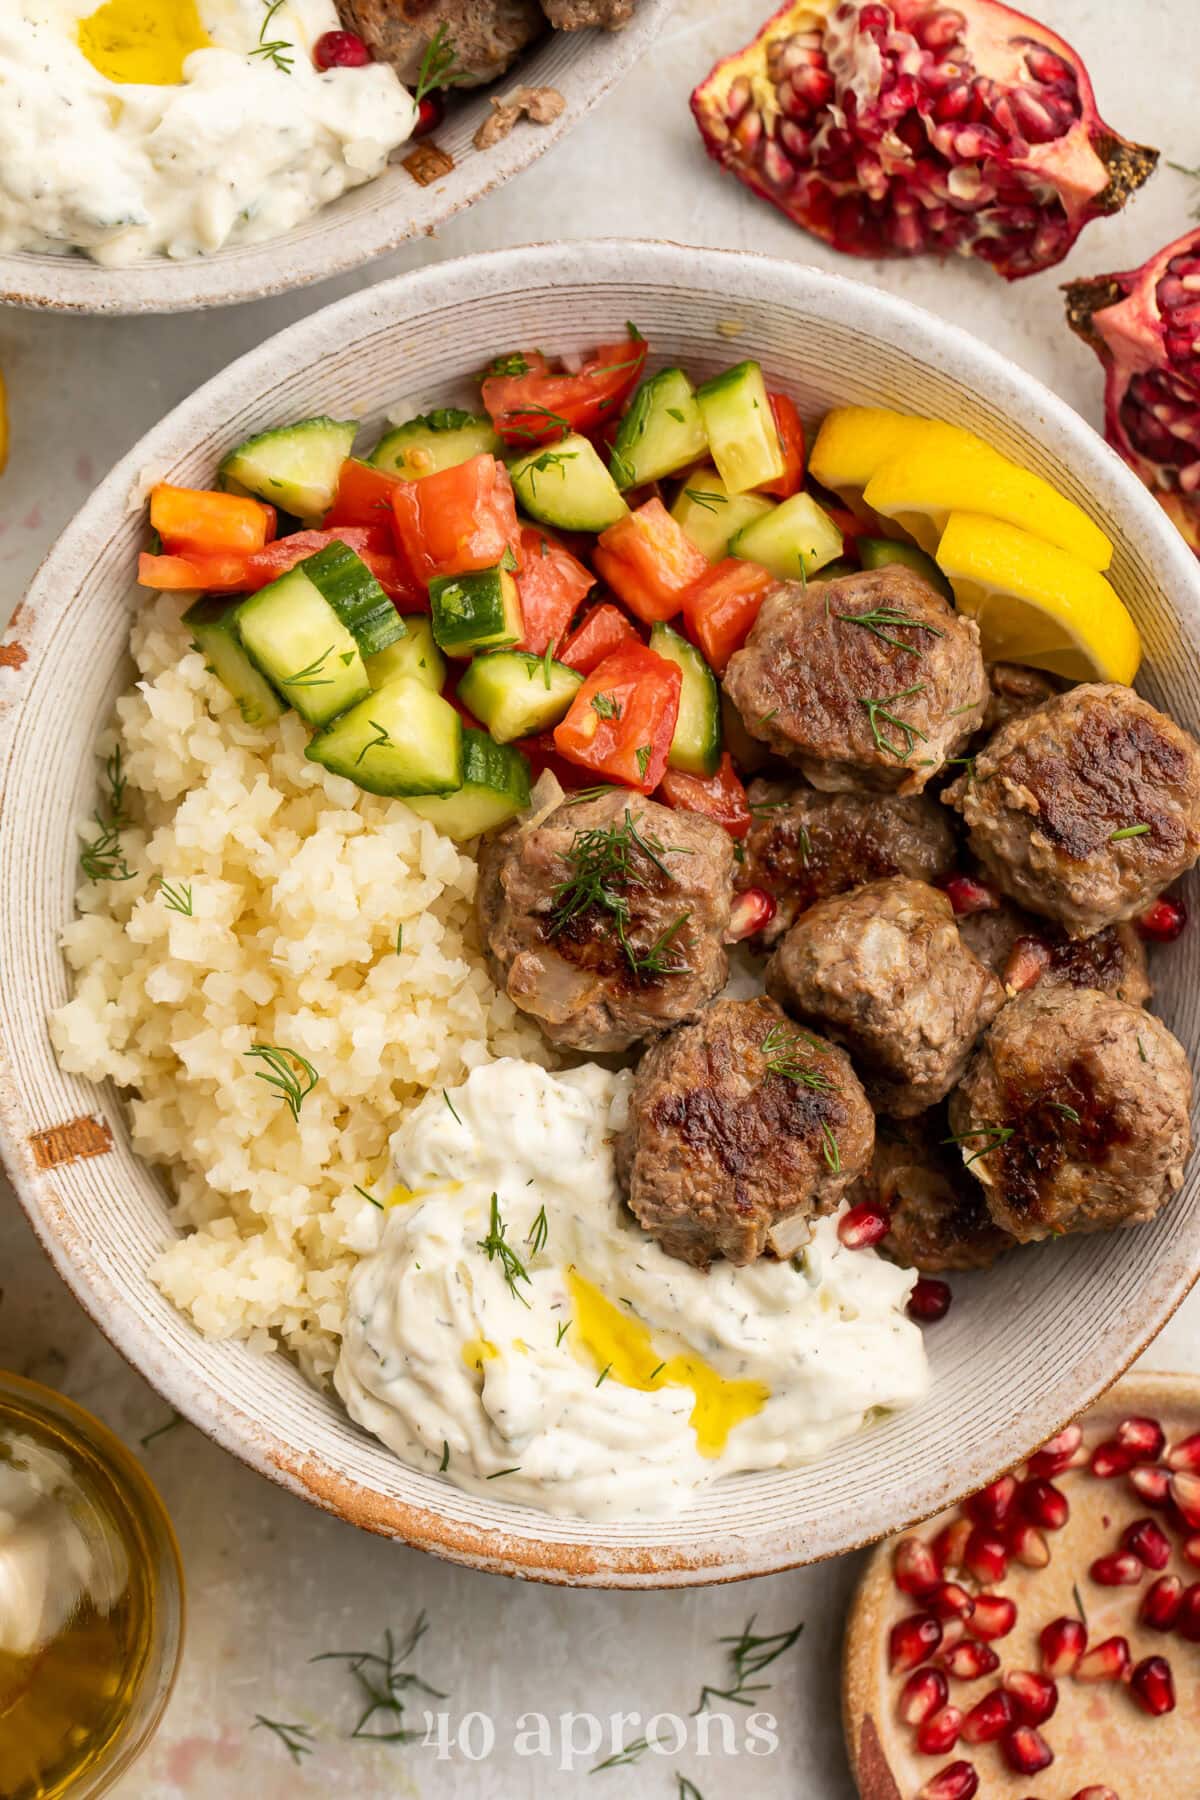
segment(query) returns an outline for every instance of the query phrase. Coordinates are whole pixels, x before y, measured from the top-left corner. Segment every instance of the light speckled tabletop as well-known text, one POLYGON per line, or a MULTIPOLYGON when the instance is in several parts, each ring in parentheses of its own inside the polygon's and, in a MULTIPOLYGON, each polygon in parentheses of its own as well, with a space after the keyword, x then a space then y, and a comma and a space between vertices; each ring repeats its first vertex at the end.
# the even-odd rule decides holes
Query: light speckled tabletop
MULTIPOLYGON (((353 1532, 267 1485, 180 1423, 141 1450, 180 1531, 190 1590, 190 1630, 180 1682, 156 1745, 118 1791, 122 1800, 228 1800, 232 1796, 470 1796, 477 1800, 579 1795, 659 1800, 695 1792, 709 1800, 744 1792, 762 1800, 850 1800, 837 1707, 837 1650, 855 1560, 727 1589, 659 1595, 572 1593, 476 1576, 353 1532), (689 1714, 704 1681, 725 1685, 721 1636, 739 1632, 751 1612, 764 1632, 805 1624, 801 1640, 767 1672, 779 1746, 754 1756, 738 1709, 734 1755, 714 1736, 706 1757, 691 1727, 687 1748, 586 1778, 605 1747, 583 1753, 593 1734, 583 1714, 606 1723, 614 1712, 689 1714), (430 1626, 412 1665, 446 1700, 416 1695, 410 1713, 445 1714, 445 1742, 375 1745, 346 1740, 361 1708, 344 1665, 309 1661, 321 1651, 377 1649, 386 1627, 403 1634, 423 1608, 430 1626), (298 1766, 269 1731, 251 1731, 256 1713, 308 1726, 314 1749, 298 1766), (474 1762, 486 1739, 490 1719, 496 1746, 474 1762)), ((686 108, 686 94, 719 53, 745 40, 765 15, 768 0, 684 0, 659 50, 567 143, 444 232, 350 278, 269 303, 201 316, 109 322, 0 315, 0 359, 13 403, 13 462, 0 487, 0 619, 7 616, 39 557, 98 476, 178 398, 264 336, 352 288, 430 260, 549 236, 632 235, 747 248, 839 267, 939 311, 1008 353, 1099 423, 1098 365, 1063 326, 1058 279, 1135 265, 1183 230, 1198 192, 1165 168, 1124 216, 1093 226, 1064 270, 1010 287, 979 268, 841 263, 707 164, 686 108)), ((170 1420, 165 1404, 110 1349, 47 1268, 6 1186, 0 1180, 0 1363, 64 1390, 98 1413, 133 1446, 170 1420)), ((1105 113, 1127 134, 1188 165, 1200 160, 1192 70, 1196 0, 1042 0, 1037 11, 1086 55, 1105 113)), ((1200 1369, 1200 1294, 1184 1306, 1144 1359, 1152 1367, 1200 1369)))

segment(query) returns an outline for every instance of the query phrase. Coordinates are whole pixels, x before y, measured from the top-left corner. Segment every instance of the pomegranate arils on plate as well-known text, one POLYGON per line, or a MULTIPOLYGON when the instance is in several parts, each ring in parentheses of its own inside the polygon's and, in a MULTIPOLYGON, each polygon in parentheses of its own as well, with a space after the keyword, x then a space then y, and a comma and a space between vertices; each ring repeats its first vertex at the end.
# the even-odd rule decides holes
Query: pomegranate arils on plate
POLYGON ((843 1246, 853 1251, 875 1246, 886 1236, 890 1227, 889 1217, 886 1211, 870 1202, 864 1202, 850 1208, 838 1222, 838 1237, 843 1246))
POLYGON ((1028 1461, 1027 1472, 1029 1477, 1050 1479, 1076 1465, 1083 1442, 1082 1428, 1076 1424, 1071 1424, 1044 1444, 1040 1450, 1028 1461))
POLYGON ((946 1675, 939 1669, 925 1667, 919 1668, 910 1675, 902 1688, 898 1703, 899 1716, 910 1726, 919 1726, 945 1706, 949 1692, 946 1675))
POLYGON ((1042 1668, 1045 1674, 1057 1678, 1074 1673, 1087 1647, 1088 1635, 1085 1625, 1078 1619, 1060 1616, 1043 1628, 1039 1640, 1042 1668))
POLYGON ((1101 1479, 1108 1479, 1128 1472, 1138 1460, 1130 1450, 1113 1440, 1106 1440, 1093 1451, 1090 1464, 1092 1474, 1101 1479))
MULTIPOLYGON (((1179 896, 1161 896, 1133 921, 1140 935, 1149 942, 1169 943, 1176 941, 1187 927, 1188 912, 1185 902, 1179 896)), ((1176 524, 1180 526, 1192 547, 1200 553, 1200 528, 1194 520, 1186 530, 1171 507, 1166 506, 1176 524)), ((1188 494, 1188 504, 1194 506, 1196 502, 1193 493, 1188 494)), ((1156 496, 1165 507, 1167 502, 1159 491, 1156 496)), ((1200 419, 1195 427, 1200 438, 1200 419)), ((1196 400, 1200 406, 1200 395, 1196 400)))
POLYGON ((413 136, 419 138, 428 135, 439 127, 445 119, 446 104, 443 92, 435 89, 426 93, 417 104, 417 119, 413 129, 413 136))
POLYGON ((1200 1567, 1200 1534, 1187 1537, 1180 1547, 1180 1553, 1187 1562, 1193 1566, 1200 1567))
POLYGON ((940 1771, 924 1785, 915 1800, 973 1800, 979 1789, 978 1776, 972 1764, 965 1761, 956 1761, 940 1771))
POLYGON ((948 1284, 934 1277, 920 1276, 914 1286, 909 1297, 906 1310, 911 1318, 920 1323, 933 1323, 943 1318, 949 1310, 953 1295, 948 1284))
POLYGON ((1130 1692, 1142 1710, 1154 1716, 1161 1716, 1175 1709, 1176 1699, 1173 1678, 1169 1663, 1161 1656, 1156 1655, 1145 1658, 1135 1666, 1129 1678, 1130 1692))
POLYGON ((1138 1465, 1128 1472, 1128 1482, 1141 1499, 1152 1505, 1159 1506, 1165 1505, 1169 1497, 1169 1483, 1170 1477, 1167 1470, 1149 1465, 1138 1465))
POLYGON ((1180 1615, 1184 1590, 1182 1581, 1176 1576, 1162 1576, 1153 1582, 1143 1597, 1138 1615, 1139 1622, 1146 1628, 1165 1632, 1173 1629, 1180 1615))
POLYGON ((1159 1571, 1167 1567, 1171 1556, 1171 1545, 1165 1534, 1156 1522, 1148 1517, 1135 1521, 1127 1526, 1121 1537, 1122 1549, 1135 1555, 1146 1568, 1159 1571))
POLYGON ((1165 1458, 1168 1468, 1174 1471, 1200 1473, 1200 1432, 1189 1436, 1170 1448, 1165 1458))
POLYGON ((999 1655, 989 1644, 972 1640, 965 1640, 942 1650, 938 1658, 939 1663, 954 1680, 973 1681, 995 1672, 1000 1665, 999 1655))
POLYGON ((1132 1417, 1121 1422, 1118 1426, 1113 1440, 1123 1448, 1129 1450, 1138 1462, 1154 1462, 1161 1456, 1166 1444, 1166 1436, 1160 1424, 1155 1420, 1143 1417, 1132 1417))
POLYGON ((970 1619, 975 1609, 975 1599, 960 1585, 953 1582, 945 1582, 927 1596, 926 1603, 935 1614, 943 1621, 955 1618, 970 1619))
POLYGON ((1180 1472, 1171 1475, 1169 1482, 1169 1492, 1170 1498, 1188 1526, 1194 1530, 1200 1528, 1200 1476, 1180 1472))
POLYGON ((1110 1587, 1137 1585, 1144 1577, 1145 1567, 1139 1557, 1131 1553, 1121 1552, 1102 1556, 1093 1562, 1089 1572, 1092 1580, 1101 1586, 1110 1587))
POLYGON ((1011 1670, 1003 1677, 1003 1686, 1010 1699, 1019 1722, 1036 1726, 1041 1724, 1052 1716, 1058 1705, 1058 1690, 1055 1682, 1046 1676, 1029 1670, 1011 1670))
POLYGON ((1049 1530, 1059 1530, 1065 1526, 1069 1518, 1070 1508, 1066 1495, 1049 1481, 1041 1478, 1035 1478, 1022 1482, 1018 1494, 1020 1509, 1032 1523, 1049 1530))
POLYGON ((973 1745, 995 1741, 1012 1725, 1015 1715, 1014 1702, 1002 1688, 997 1688, 978 1701, 962 1719, 962 1735, 965 1741, 973 1745))
POLYGON ((1114 1789, 1104 1786, 1090 1786, 1076 1792, 1070 1800, 1121 1800, 1114 1789))
POLYGON ((919 1727, 916 1736, 916 1747, 921 1754, 933 1756, 944 1755, 954 1747, 958 1740, 963 1722, 963 1715, 960 1709, 952 1705, 946 1705, 919 1727))
POLYGON ((1000 903, 995 891, 976 877, 963 874, 955 874, 943 880, 939 885, 950 901, 956 916, 968 916, 984 911, 998 909, 1000 903))
POLYGON ((1018 1483, 1012 1475, 1004 1475, 971 1496, 964 1504, 964 1510, 978 1525, 995 1528, 1002 1527, 1011 1516, 1017 1493, 1018 1483))
POLYGON ((1034 988, 1053 963, 1051 948, 1043 939, 1032 935, 1022 935, 1014 941, 1001 975, 1002 982, 1010 998, 1034 988))
POLYGON ((969 1520, 959 1517, 940 1530, 933 1541, 933 1553, 943 1571, 953 1571, 964 1567, 966 1550, 974 1530, 969 1520))
POLYGON ((1013 1559, 1026 1567, 1041 1568, 1047 1567, 1051 1559, 1051 1553, 1046 1537, 1037 1527, 1021 1519, 1007 1529, 1006 1538, 1013 1559))
POLYGON ((1027 1725, 1017 1725, 1001 1739, 1001 1747, 1005 1760, 1014 1772, 1024 1774, 1036 1774, 1054 1762, 1054 1753, 1046 1741, 1036 1729, 1027 1725))
POLYGON ((777 910, 777 901, 762 888, 750 887, 740 892, 735 898, 731 909, 730 922, 725 934, 725 942, 730 943, 741 942, 766 928, 774 917, 777 910))
POLYGON ((940 1646, 943 1635, 941 1622, 930 1614, 914 1614, 900 1620, 892 1629, 889 1642, 889 1667, 894 1672, 905 1672, 914 1668, 928 1659, 940 1646))
POLYGON ((957 253, 982 257, 1008 278, 1029 274, 1060 261, 1090 218, 1116 210, 1152 170, 1157 154, 1124 141, 1100 119, 1088 74, 1071 47, 1039 23, 992 0, 960 0, 952 7, 924 0, 812 5, 810 0, 791 0, 767 23, 752 44, 720 63, 692 95, 692 108, 710 155, 805 228, 844 252, 872 256, 957 253))
POLYGON ((1012 1630, 1017 1620, 1017 1609, 1015 1603, 1007 1596, 985 1593, 981 1593, 976 1599, 974 1611, 966 1626, 971 1635, 986 1640, 998 1639, 1008 1635, 1012 1630))
POLYGON ((940 1583, 941 1571, 932 1549, 919 1538, 907 1535, 899 1541, 893 1554, 893 1580, 900 1590, 916 1598, 921 1598, 940 1583))
POLYGON ((970 1530, 963 1554, 963 1565, 972 1576, 983 1585, 989 1586, 997 1584, 1003 1580, 1007 1572, 1008 1562, 1008 1547, 1006 1542, 982 1526, 976 1526, 970 1530))
POLYGON ((1085 1653, 1079 1660, 1074 1672, 1077 1680, 1085 1682, 1103 1682, 1123 1679, 1128 1671, 1131 1659, 1127 1640, 1121 1636, 1112 1636, 1085 1653))
POLYGON ((366 43, 357 33, 347 30, 330 30, 318 37, 313 46, 313 61, 317 69, 323 72, 336 67, 364 67, 372 61, 371 53, 366 43))
POLYGON ((1176 1628, 1180 1635, 1190 1642, 1200 1642, 1200 1583, 1189 1586, 1184 1590, 1176 1623, 1176 1628))

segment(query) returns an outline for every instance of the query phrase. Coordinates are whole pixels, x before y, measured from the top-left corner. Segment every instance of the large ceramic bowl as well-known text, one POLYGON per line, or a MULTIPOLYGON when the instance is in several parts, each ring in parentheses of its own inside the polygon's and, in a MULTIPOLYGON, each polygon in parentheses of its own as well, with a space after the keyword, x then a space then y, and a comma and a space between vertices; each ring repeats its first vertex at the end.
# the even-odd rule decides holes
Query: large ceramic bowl
POLYGON ((81 255, 0 254, 0 304, 99 314, 163 313, 248 301, 310 283, 362 265, 411 238, 431 232, 521 171, 562 138, 648 51, 674 7, 675 0, 639 0, 633 21, 622 31, 551 32, 490 89, 452 94, 446 123, 431 138, 402 145, 380 178, 348 193, 294 229, 264 243, 226 248, 208 256, 176 262, 160 256, 130 268, 107 270, 81 255), (488 96, 523 84, 556 87, 567 104, 552 126, 518 125, 507 139, 485 151, 475 150, 472 140, 480 124, 493 115, 488 96))
MULTIPOLYGON (((254 1467, 348 1520, 479 1568, 582 1584, 678 1585, 753 1575, 846 1551, 940 1509, 1009 1466, 1102 1392, 1162 1325, 1200 1270, 1200 1158, 1185 1189, 1153 1226, 1022 1251, 979 1278, 957 1280, 952 1313, 928 1334, 933 1390, 920 1410, 891 1418, 805 1468, 717 1485, 684 1515, 657 1523, 577 1524, 468 1494, 404 1467, 280 1357, 204 1340, 147 1280, 146 1266, 171 1233, 162 1179, 131 1153, 118 1095, 60 1074, 48 1042, 45 1015, 69 993, 58 941, 77 882, 73 823, 94 805, 93 742, 128 674, 125 647, 144 517, 132 493, 146 473, 185 483, 207 482, 225 449, 272 423, 327 410, 377 428, 386 409, 468 395, 462 380, 506 344, 583 349, 634 318, 657 356, 706 373, 738 356, 758 357, 812 421, 836 402, 874 402, 965 423, 1055 483, 1100 520, 1116 542, 1113 578, 1136 615, 1148 651, 1142 691, 1188 724, 1200 713, 1200 571, 1154 502, 1092 431, 1048 391, 968 335, 874 289, 791 264, 663 245, 606 242, 508 252, 434 267, 343 301, 261 346, 182 404, 111 473, 50 553, 0 652, 0 1129, 6 1161, 34 1227, 65 1278, 108 1336, 181 1412, 254 1467)), ((1159 961, 1162 1012, 1195 1057, 1200 1043, 1200 936, 1190 935, 1159 961)))

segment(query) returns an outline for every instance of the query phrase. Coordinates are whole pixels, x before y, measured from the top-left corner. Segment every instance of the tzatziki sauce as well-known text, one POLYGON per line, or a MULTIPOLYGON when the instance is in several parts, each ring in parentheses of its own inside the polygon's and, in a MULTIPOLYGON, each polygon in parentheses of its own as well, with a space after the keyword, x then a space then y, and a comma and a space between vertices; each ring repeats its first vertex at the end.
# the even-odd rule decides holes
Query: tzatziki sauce
POLYGON ((416 105, 391 68, 379 63, 319 71, 312 60, 316 39, 340 23, 332 0, 176 0, 5 0, 0 9, 0 251, 84 252, 107 266, 126 266, 152 255, 187 258, 283 234, 349 189, 380 174, 391 151, 412 135, 416 105))
POLYGON ((476 1068, 460 1088, 426 1095, 391 1139, 395 1183, 382 1212, 365 1203, 335 1384, 352 1417, 416 1469, 443 1474, 462 1489, 553 1513, 595 1520, 671 1514, 720 1476, 800 1465, 855 1432, 877 1411, 915 1404, 927 1392, 928 1372, 920 1331, 903 1312, 915 1276, 868 1251, 843 1248, 833 1218, 818 1220, 801 1258, 738 1267, 719 1261, 706 1273, 665 1255, 623 1207, 614 1168, 613 1141, 625 1121, 631 1076, 590 1065, 554 1075, 529 1062, 507 1059, 476 1068))

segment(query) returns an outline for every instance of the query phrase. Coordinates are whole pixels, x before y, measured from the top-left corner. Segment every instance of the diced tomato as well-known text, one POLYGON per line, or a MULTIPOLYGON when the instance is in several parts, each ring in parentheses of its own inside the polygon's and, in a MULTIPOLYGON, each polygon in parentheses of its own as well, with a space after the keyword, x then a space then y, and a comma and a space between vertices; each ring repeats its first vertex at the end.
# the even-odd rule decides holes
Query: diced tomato
POLYGON ((248 563, 247 556, 235 554, 206 557, 142 552, 139 556, 138 571, 139 584, 158 591, 180 591, 201 590, 221 592, 238 592, 248 563))
POLYGON ((514 747, 525 755, 530 765, 531 780, 535 781, 545 771, 552 773, 564 790, 568 792, 594 785, 594 776, 586 769, 567 760, 556 749, 552 732, 547 731, 533 737, 516 741, 514 747))
POLYGON ((593 670, 577 693, 566 716, 553 730, 555 748, 567 759, 598 774, 648 794, 658 786, 664 772, 678 714, 682 679, 680 668, 639 643, 616 649, 593 670))
POLYGON ((262 548, 275 536, 277 521, 276 508, 252 497, 205 490, 195 490, 159 483, 150 494, 150 522, 168 553, 249 553, 262 548))
POLYGON ((407 611, 425 610, 429 604, 425 590, 414 582, 401 559, 391 547, 389 531, 376 526, 345 526, 330 530, 303 531, 275 541, 263 549, 245 556, 156 556, 144 552, 139 558, 139 584, 161 591, 197 590, 214 593, 237 593, 257 591, 333 541, 343 541, 361 557, 390 598, 407 611))
POLYGON ((768 571, 750 561, 728 558, 709 569, 682 599, 687 634, 703 653, 711 668, 719 674, 723 672, 733 652, 744 643, 767 595, 776 582, 768 571))
POLYGON ((663 776, 658 796, 671 807, 700 814, 720 824, 735 838, 742 838, 749 832, 751 821, 745 789, 735 769, 731 755, 727 751, 722 754, 716 773, 707 778, 668 767, 663 776))
POLYGON ((557 659, 584 674, 589 674, 609 655, 624 644, 640 642, 639 634, 629 618, 609 601, 592 607, 560 648, 557 659))
POLYGON ((577 373, 550 373, 534 365, 533 355, 527 355, 528 371, 522 374, 487 376, 482 385, 483 402, 499 434, 510 444, 528 447, 560 438, 568 431, 588 433, 600 428, 639 381, 649 348, 643 339, 628 338, 621 343, 599 347, 577 373))
POLYGON ((771 393, 769 398, 776 427, 785 458, 785 473, 775 481, 764 485, 759 491, 783 499, 789 498, 799 491, 803 483, 806 464, 806 448, 804 427, 796 407, 788 396, 771 393))
POLYGON ((516 517, 515 498, 507 469, 486 452, 462 464, 427 475, 419 481, 399 482, 391 495, 398 545, 416 577, 426 585, 434 578, 493 567, 501 563, 507 549, 512 551, 515 567, 521 567, 520 533, 516 517))
POLYGON ((557 540, 538 528, 521 526, 521 541, 523 566, 517 580, 525 632, 520 647, 541 656, 548 647, 559 643, 577 609, 595 583, 596 577, 557 540))
POLYGON ((691 541, 657 498, 651 500, 600 534, 593 559, 598 574, 639 618, 649 623, 669 619, 680 611, 685 592, 702 578, 711 567, 706 557, 691 541))
POLYGON ((342 467, 334 503, 323 523, 323 528, 341 525, 376 525, 385 523, 391 531, 393 521, 391 493, 401 482, 401 477, 376 468, 356 458, 347 458, 342 467))
POLYGON ((857 539, 864 535, 870 535, 875 528, 831 496, 827 496, 822 490, 819 500, 821 508, 835 524, 843 536, 845 555, 850 556, 857 555, 857 539))

